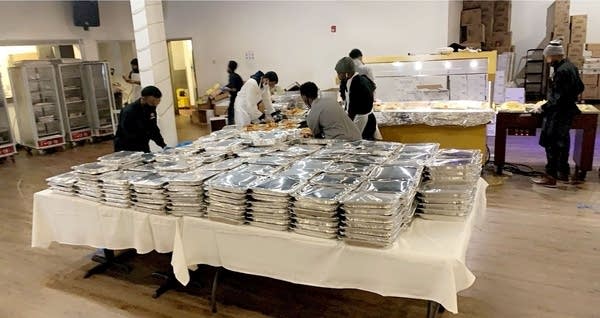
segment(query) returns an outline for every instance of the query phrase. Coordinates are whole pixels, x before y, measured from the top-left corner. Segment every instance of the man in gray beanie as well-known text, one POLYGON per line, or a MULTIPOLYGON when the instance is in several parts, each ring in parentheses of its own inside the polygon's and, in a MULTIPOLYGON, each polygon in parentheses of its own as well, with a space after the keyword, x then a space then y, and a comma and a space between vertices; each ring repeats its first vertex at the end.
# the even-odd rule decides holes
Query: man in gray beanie
POLYGON ((380 139, 380 135, 378 130, 375 116, 372 112, 373 108, 375 85, 367 76, 356 73, 355 62, 349 57, 344 57, 338 61, 335 67, 340 83, 340 94, 345 104, 345 108, 349 116, 362 134, 362 138, 368 140, 380 139))
POLYGON ((560 40, 554 40, 544 49, 543 53, 547 63, 551 65, 554 71, 552 76, 546 103, 534 111, 543 114, 543 124, 539 144, 545 148, 547 159, 545 174, 541 177, 532 179, 533 183, 549 187, 556 187, 557 180, 568 182, 570 173, 569 160, 570 137, 569 132, 573 119, 580 111, 576 104, 578 97, 584 90, 584 86, 580 78, 578 68, 565 58, 565 51, 560 40))

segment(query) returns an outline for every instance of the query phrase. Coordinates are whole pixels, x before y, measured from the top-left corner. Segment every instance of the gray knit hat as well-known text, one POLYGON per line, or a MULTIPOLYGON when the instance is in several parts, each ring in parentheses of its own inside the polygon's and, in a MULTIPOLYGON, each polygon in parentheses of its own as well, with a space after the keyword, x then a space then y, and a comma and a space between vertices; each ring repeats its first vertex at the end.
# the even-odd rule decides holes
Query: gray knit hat
POLYGON ((545 56, 556 56, 560 55, 563 56, 565 55, 565 51, 561 40, 552 40, 546 47, 543 52, 544 57, 545 56))
POLYGON ((338 73, 355 73, 355 64, 352 58, 348 57, 344 57, 338 61, 335 67, 335 71, 338 73))

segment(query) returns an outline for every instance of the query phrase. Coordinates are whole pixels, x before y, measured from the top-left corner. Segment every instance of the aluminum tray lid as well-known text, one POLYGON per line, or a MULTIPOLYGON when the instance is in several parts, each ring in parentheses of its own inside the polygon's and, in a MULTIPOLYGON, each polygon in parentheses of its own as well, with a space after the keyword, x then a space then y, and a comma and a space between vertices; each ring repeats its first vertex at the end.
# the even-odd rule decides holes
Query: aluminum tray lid
POLYGON ((402 150, 401 149, 401 153, 428 153, 433 154, 438 150, 440 145, 437 143, 421 143, 417 144, 405 144, 402 150))
POLYGON ((297 192, 294 196, 298 201, 310 201, 331 205, 339 204, 338 203, 346 194, 349 190, 349 188, 345 188, 326 186, 309 184, 304 187, 301 191, 297 192))
POLYGON ((325 171, 337 173, 349 173, 366 174, 370 172, 374 166, 369 164, 360 163, 342 162, 337 162, 329 166, 325 171))
POLYGON ((87 163, 75 166, 72 167, 72 169, 80 173, 84 174, 88 174, 95 175, 104 173, 117 170, 117 168, 113 166, 104 165, 104 164, 98 162, 95 162, 91 163, 87 163))
POLYGON ((159 174, 155 173, 151 173, 140 179, 132 181, 131 184, 136 188, 160 188, 168 182, 167 178, 159 174))
POLYGON ((278 153, 277 154, 277 155, 289 157, 307 156, 321 149, 322 147, 318 145, 305 145, 299 144, 301 145, 296 145, 292 146, 285 150, 278 153))
POLYGON ((264 178, 251 173, 243 172, 229 172, 218 176, 212 179, 208 182, 209 187, 232 189, 245 190, 264 180, 264 178))
POLYGON ((258 193, 267 193, 274 192, 284 194, 289 194, 298 190, 304 183, 300 180, 288 177, 282 176, 284 177, 276 177, 272 178, 253 187, 252 186, 252 190, 258 193))
POLYGON ((344 186, 342 187, 350 186, 354 186, 360 184, 365 178, 354 174, 336 173, 323 172, 312 178, 310 181, 313 184, 321 185, 338 186, 344 186))
POLYGON ((366 154, 362 155, 358 154, 349 154, 345 156, 344 156, 341 160, 345 162, 364 163, 365 164, 379 164, 383 163, 386 159, 386 157, 379 156, 371 154, 366 154))
POLYGON ((457 158, 474 158, 481 157, 481 151, 475 149, 471 150, 453 149, 440 149, 436 155, 436 158, 444 158, 448 159, 457 158))
POLYGON ((406 198, 404 194, 398 193, 389 193, 381 192, 363 191, 359 191, 351 194, 342 201, 342 205, 350 207, 359 208, 363 207, 366 208, 374 208, 391 209, 397 207, 406 198))
POLYGON ((129 171, 114 171, 103 174, 101 181, 106 185, 127 185, 131 182, 145 177, 149 175, 149 174, 145 172, 129 171))
POLYGON ((424 167, 418 166, 382 166, 374 169, 370 175, 370 179, 401 180, 416 180, 420 178, 424 167))
POLYGON ((274 147, 249 147, 241 150, 237 152, 237 155, 241 157, 254 157, 271 154, 277 151, 278 149, 274 147))
POLYGON ((301 160, 294 163, 290 168, 291 169, 297 168, 306 171, 323 171, 327 168, 332 164, 333 164, 333 161, 329 160, 325 160, 313 159, 306 158, 301 160))
POLYGON ((121 151, 102 156, 97 159, 104 163, 113 164, 117 164, 128 163, 133 161, 142 160, 144 152, 126 151, 121 151))
POLYGON ((54 176, 46 179, 46 182, 56 184, 73 186, 78 180, 78 174, 75 172, 71 171, 65 173, 54 176))
POLYGON ((281 157, 277 156, 265 156, 261 157, 255 158, 248 160, 252 163, 260 165, 267 165, 282 166, 286 166, 290 164, 293 160, 292 158, 281 157))
POLYGON ((190 167, 187 162, 180 159, 179 161, 161 162, 155 163, 154 166, 157 171, 167 171, 182 172, 187 171, 191 168, 190 167))
POLYGON ((235 158, 233 159, 229 159, 222 161, 214 162, 210 164, 200 167, 199 169, 203 170, 207 170, 222 171, 231 170, 238 167, 246 162, 246 159, 242 158, 235 158))
POLYGON ((252 173, 254 174, 268 176, 272 176, 276 174, 282 170, 282 166, 270 165, 248 164, 249 165, 242 166, 236 169, 236 171, 252 173))
POLYGON ((410 193, 415 190, 414 182, 405 180, 366 180, 360 188, 360 191, 374 192, 395 193, 399 193, 403 194, 410 193))

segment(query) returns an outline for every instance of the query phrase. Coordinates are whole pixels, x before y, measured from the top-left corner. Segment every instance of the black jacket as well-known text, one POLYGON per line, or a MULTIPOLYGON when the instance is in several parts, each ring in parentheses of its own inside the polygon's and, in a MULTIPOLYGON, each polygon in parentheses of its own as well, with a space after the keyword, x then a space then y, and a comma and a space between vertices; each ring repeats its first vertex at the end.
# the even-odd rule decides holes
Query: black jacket
POLYGON ((230 94, 230 98, 233 102, 234 101, 238 93, 241 89, 244 83, 240 75, 234 72, 233 72, 229 74, 229 81, 227 85, 227 87, 231 89, 235 89, 235 91, 231 91, 230 94))
POLYGON ((141 104, 140 99, 138 99, 121 110, 118 127, 114 141, 114 145, 115 151, 123 151, 121 150, 150 152, 149 141, 152 140, 163 149, 166 145, 157 125, 157 118, 156 107, 141 104))
MULTIPOLYGON (((356 115, 362 115, 370 113, 373 109, 374 97, 374 92, 376 88, 375 83, 369 79, 366 75, 357 75, 352 79, 348 97, 345 93, 347 81, 341 83, 340 89, 341 95, 343 99, 349 98, 348 103, 348 110, 347 108, 348 115, 353 121, 356 115)), ((373 140, 377 125, 375 115, 369 115, 367 124, 361 133, 363 139, 369 140, 373 140)))
POLYGON ((578 68, 566 59, 565 59, 553 65, 554 71, 548 93, 548 101, 542 108, 544 115, 551 115, 554 113, 558 113, 565 116, 573 116, 581 113, 576 104, 578 97, 584 90, 584 86, 580 78, 578 68))

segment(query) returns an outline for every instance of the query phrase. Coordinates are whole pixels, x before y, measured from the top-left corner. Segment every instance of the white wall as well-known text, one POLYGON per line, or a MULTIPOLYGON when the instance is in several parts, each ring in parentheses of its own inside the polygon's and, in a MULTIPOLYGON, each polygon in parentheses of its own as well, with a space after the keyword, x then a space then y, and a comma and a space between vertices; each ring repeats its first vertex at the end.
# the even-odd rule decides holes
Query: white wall
POLYGON ((129 1, 99 1, 100 27, 91 27, 89 31, 84 31, 82 27, 74 27, 71 1, 0 1, 0 44, 7 44, 21 43, 29 41, 78 40, 82 40, 82 48, 85 58, 91 59, 96 58, 98 54, 95 41, 100 40, 133 40, 133 28, 129 1))
POLYGON ((230 59, 238 60, 240 73, 245 80, 258 69, 265 71, 274 70, 280 75, 280 85, 284 87, 294 81, 315 81, 321 88, 334 87, 334 66, 338 59, 347 55, 352 48, 358 47, 367 55, 396 55, 429 51, 448 45, 448 1, 353 2, 187 2, 164 2, 165 27, 168 39, 193 38, 194 51, 198 85, 201 92, 216 82, 226 83, 226 63, 230 59), (245 52, 253 52, 256 60, 245 60, 245 52), (330 25, 337 25, 337 34, 330 33, 330 25))

